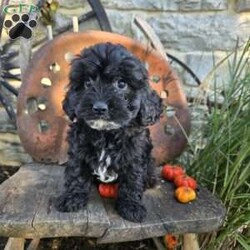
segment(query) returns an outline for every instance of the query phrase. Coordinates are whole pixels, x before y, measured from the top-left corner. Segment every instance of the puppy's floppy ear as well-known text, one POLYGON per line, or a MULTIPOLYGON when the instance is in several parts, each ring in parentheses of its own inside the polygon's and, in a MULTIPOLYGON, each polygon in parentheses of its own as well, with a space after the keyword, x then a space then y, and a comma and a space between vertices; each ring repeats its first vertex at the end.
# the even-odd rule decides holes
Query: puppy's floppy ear
POLYGON ((67 92, 64 100, 63 101, 63 109, 71 121, 73 121, 76 116, 75 112, 77 101, 77 94, 73 87, 74 86, 70 86, 68 91, 67 92))
POLYGON ((84 77, 84 71, 85 67, 83 58, 80 56, 76 56, 71 63, 71 68, 69 76, 70 82, 68 86, 68 90, 63 101, 63 109, 72 122, 76 116, 76 109, 81 91, 83 87, 84 77))
POLYGON ((142 89, 141 90, 141 100, 140 109, 137 117, 139 118, 139 122, 141 126, 145 126, 152 125, 158 121, 163 110, 162 100, 161 99, 158 94, 147 85, 147 86, 142 89))

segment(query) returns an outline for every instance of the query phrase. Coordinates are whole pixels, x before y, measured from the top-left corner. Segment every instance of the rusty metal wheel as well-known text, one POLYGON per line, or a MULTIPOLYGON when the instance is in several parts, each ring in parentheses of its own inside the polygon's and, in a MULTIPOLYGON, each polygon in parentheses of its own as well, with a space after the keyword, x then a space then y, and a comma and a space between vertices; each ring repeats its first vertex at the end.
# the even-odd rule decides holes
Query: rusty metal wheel
POLYGON ((157 52, 127 37, 111 33, 99 31, 90 31, 81 33, 65 33, 46 44, 35 53, 24 75, 24 81, 21 87, 19 97, 18 95, 17 120, 18 132, 23 145, 26 150, 36 161, 47 162, 56 162, 63 163, 66 159, 67 144, 65 139, 68 126, 68 121, 65 117, 61 104, 65 94, 65 89, 68 83, 69 62, 73 55, 78 54, 82 49, 98 43, 105 42, 118 43, 123 45, 143 61, 146 65, 149 71, 151 85, 164 100, 164 102, 167 107, 167 111, 158 124, 150 127, 154 148, 153 153, 159 164, 167 160, 172 159, 179 155, 183 150, 186 144, 186 136, 189 132, 190 128, 190 119, 186 99, 177 76, 173 71, 167 61, 157 52))

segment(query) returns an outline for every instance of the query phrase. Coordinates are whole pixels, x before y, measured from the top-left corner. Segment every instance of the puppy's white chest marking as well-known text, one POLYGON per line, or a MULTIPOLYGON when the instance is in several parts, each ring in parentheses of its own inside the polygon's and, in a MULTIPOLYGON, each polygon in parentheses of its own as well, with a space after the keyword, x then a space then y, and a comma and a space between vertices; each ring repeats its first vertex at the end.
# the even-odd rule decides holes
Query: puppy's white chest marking
POLYGON ((118 175, 114 170, 110 169, 109 168, 111 164, 111 157, 107 154, 106 153, 104 149, 102 149, 99 159, 99 164, 98 168, 94 170, 93 174, 97 176, 97 180, 98 178, 101 182, 108 183, 114 181, 118 178, 118 175))

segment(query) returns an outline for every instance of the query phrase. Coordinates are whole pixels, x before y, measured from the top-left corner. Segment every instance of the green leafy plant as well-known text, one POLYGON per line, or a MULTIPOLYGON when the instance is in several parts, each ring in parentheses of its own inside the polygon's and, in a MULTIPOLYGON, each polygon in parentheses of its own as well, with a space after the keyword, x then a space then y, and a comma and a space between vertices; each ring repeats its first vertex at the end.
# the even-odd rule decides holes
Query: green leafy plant
POLYGON ((189 173, 196 177, 199 183, 205 186, 221 199, 226 208, 226 217, 224 223, 218 231, 210 234, 205 234, 200 237, 200 244, 202 249, 221 249, 225 250, 236 249, 249 249, 250 247, 250 178, 250 60, 250 40, 244 48, 243 52, 239 52, 237 48, 232 55, 227 58, 229 73, 229 82, 221 93, 217 91, 213 92, 214 105, 210 108, 210 112, 206 115, 206 120, 199 132, 200 140, 205 142, 203 147, 197 147, 197 142, 194 138, 189 140, 189 173), (220 105, 217 101, 218 94, 223 95, 224 100, 220 105))

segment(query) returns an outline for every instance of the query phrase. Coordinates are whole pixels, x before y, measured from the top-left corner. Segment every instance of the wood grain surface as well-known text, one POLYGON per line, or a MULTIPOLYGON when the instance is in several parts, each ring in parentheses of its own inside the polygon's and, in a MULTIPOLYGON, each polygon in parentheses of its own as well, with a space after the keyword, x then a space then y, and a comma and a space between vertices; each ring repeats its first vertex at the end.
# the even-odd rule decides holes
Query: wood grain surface
POLYGON ((36 238, 53 237, 80 236, 93 237, 98 238, 99 243, 130 241, 162 236, 168 233, 198 233, 214 231, 221 225, 226 211, 220 201, 204 188, 199 187, 197 198, 194 202, 186 204, 182 204, 176 201, 174 197, 174 187, 172 183, 159 180, 159 184, 156 188, 145 191, 143 200, 148 212, 146 220, 142 223, 135 223, 124 220, 119 216, 114 208, 115 200, 109 199, 101 199, 95 186, 92 187, 90 199, 86 208, 76 213, 62 213, 57 211, 53 205, 53 199, 63 191, 63 179, 64 167, 56 165, 48 165, 34 163, 20 167, 19 171, 3 183, 0 187, 0 235, 10 237, 36 238))

